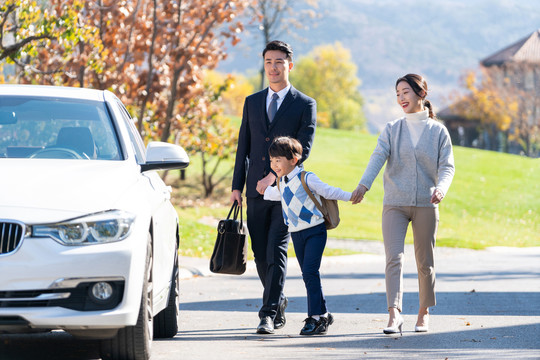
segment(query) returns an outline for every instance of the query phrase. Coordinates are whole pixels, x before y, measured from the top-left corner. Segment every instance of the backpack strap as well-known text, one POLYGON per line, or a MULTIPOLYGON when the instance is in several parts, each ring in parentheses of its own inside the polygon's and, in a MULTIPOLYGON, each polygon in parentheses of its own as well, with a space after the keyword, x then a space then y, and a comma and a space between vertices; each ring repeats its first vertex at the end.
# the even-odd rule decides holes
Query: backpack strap
POLYGON ((327 216, 327 214, 326 209, 323 208, 321 203, 319 203, 307 185, 305 179, 306 171, 302 171, 301 174, 301 181, 304 188, 304 189, 313 202, 317 208, 323 215, 323 217, 327 216))
POLYGON ((277 180, 276 184, 279 192, 281 192, 280 189, 280 183, 281 177, 278 177, 277 180))

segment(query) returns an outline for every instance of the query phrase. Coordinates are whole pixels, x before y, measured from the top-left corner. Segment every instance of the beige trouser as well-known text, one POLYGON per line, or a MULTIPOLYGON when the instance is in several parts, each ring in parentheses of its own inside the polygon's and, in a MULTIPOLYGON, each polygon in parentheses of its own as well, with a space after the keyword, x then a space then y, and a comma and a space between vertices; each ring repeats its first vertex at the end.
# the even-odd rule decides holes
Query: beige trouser
POLYGON ((415 255, 418 273, 420 307, 428 307, 436 305, 435 294, 435 277, 433 252, 439 219, 438 208, 430 207, 385 206, 383 207, 382 228, 386 257, 386 266, 385 273, 387 300, 388 308, 395 307, 401 312, 402 308, 403 286, 403 278, 404 242, 409 222, 412 222, 415 255))

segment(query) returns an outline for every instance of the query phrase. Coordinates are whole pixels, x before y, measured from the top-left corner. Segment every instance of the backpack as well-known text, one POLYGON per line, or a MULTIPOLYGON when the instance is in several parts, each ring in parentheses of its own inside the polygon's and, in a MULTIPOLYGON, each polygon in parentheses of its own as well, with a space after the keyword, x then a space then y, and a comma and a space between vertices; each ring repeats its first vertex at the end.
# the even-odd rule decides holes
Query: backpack
POLYGON ((319 203, 305 182, 305 178, 306 172, 302 170, 301 175, 301 181, 304 188, 306 192, 313 202, 319 211, 323 214, 327 230, 333 229, 337 227, 340 221, 339 214, 338 200, 331 200, 320 196, 321 203, 319 203))

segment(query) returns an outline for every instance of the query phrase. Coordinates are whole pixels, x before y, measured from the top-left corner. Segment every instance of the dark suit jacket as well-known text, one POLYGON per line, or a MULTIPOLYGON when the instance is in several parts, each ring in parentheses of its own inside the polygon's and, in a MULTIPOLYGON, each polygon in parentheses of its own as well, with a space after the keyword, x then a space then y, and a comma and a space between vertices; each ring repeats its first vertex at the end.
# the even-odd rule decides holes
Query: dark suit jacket
POLYGON ((242 123, 240 128, 232 186, 232 190, 238 190, 243 191, 244 184, 246 184, 246 197, 256 197, 260 195, 256 190, 256 183, 271 172, 268 150, 271 143, 276 136, 289 136, 299 140, 303 148, 302 162, 308 157, 312 146, 316 125, 316 101, 300 92, 291 86, 276 114, 273 122, 269 126, 266 107, 266 100, 268 92, 268 88, 247 97, 244 104, 242 123))

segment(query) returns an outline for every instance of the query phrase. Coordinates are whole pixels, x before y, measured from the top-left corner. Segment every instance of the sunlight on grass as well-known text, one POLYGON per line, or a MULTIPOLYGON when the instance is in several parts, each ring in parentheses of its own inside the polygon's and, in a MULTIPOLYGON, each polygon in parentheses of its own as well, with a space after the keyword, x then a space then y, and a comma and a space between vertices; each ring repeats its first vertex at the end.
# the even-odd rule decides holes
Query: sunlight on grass
MULTIPOLYGON (((448 194, 440 206, 440 220, 437 242, 437 246, 462 247, 476 249, 482 249, 489 246, 540 246, 540 165, 540 159, 535 159, 474 149, 455 147, 456 174, 448 194)), ((318 129, 311 155, 305 164, 306 170, 313 171, 325 182, 351 192, 356 186, 376 144, 377 136, 329 129, 318 129)), ((225 218, 229 210, 230 176, 220 187, 213 198, 195 207, 181 206, 178 210, 181 220, 181 251, 183 255, 210 257, 215 239, 215 227, 198 223, 200 219, 206 217, 218 219, 225 218)), ((329 232, 329 237, 353 239, 382 240, 381 223, 383 188, 381 172, 363 201, 360 205, 339 202, 341 222, 339 227, 329 232)), ((200 179, 200 161, 194 157, 187 173, 188 181, 175 183, 175 198, 187 197, 201 191, 197 188, 200 179)), ((220 173, 226 173, 233 165, 233 158, 221 165, 220 173)), ((412 232, 409 228, 407 242, 412 242, 412 232)))

